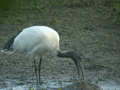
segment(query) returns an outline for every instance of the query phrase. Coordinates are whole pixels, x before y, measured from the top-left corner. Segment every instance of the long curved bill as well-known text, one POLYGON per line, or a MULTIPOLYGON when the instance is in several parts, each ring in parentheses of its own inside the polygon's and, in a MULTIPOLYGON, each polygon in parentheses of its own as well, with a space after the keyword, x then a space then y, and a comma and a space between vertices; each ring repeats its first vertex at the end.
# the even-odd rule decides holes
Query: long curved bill
POLYGON ((81 60, 80 60, 76 58, 71 58, 75 64, 77 69, 78 75, 79 76, 80 76, 80 72, 81 70, 82 80, 84 80, 84 66, 81 60))

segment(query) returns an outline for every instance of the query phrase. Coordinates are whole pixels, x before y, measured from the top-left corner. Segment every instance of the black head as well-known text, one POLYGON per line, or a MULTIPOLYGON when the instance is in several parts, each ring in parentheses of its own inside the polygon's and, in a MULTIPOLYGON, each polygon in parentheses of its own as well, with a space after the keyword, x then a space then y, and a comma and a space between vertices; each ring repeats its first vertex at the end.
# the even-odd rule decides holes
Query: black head
POLYGON ((84 74, 83 70, 84 70, 82 66, 84 65, 81 64, 82 58, 83 60, 83 55, 81 54, 79 49, 71 49, 73 50, 62 51, 58 51, 57 57, 58 55, 58 57, 71 58, 75 64, 78 72, 78 75, 80 75, 80 72, 79 72, 81 68, 82 75, 83 80, 84 79, 84 75, 83 72, 84 74))

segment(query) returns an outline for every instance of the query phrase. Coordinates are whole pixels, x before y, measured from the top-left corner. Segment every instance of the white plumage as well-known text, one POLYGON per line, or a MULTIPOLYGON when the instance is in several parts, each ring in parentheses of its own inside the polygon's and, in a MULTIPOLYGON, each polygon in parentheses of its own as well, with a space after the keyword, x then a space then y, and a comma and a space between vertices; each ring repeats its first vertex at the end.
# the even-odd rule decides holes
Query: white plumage
POLYGON ((12 47, 13 52, 17 52, 22 53, 27 56, 34 60, 34 69, 36 76, 37 79, 40 84, 40 72, 41 68, 42 56, 48 53, 55 55, 59 57, 71 58, 75 64, 78 72, 78 76, 80 74, 79 71, 81 69, 83 80, 84 78, 84 76, 83 71, 80 63, 81 59, 81 57, 77 52, 76 54, 76 50, 61 51, 59 45, 59 34, 53 29, 49 27, 45 26, 31 26, 33 27, 29 27, 22 30, 18 35, 14 36, 10 39, 8 41, 5 45, 2 51, 11 50, 12 47), (36 62, 35 57, 38 57, 40 59, 38 65, 36 62))
POLYGON ((10 50, 12 47, 13 52, 11 53, 21 53, 30 58, 34 60, 34 70, 36 75, 36 79, 37 77, 39 81, 38 81, 40 84, 40 72, 41 68, 42 56, 48 54, 46 53, 50 53, 52 55, 57 55, 58 53, 59 50, 60 52, 59 45, 59 34, 53 29, 49 27, 45 26, 32 26, 27 28, 26 28, 21 31, 21 32, 17 34, 19 35, 14 36, 9 40, 8 41, 5 45, 2 51, 5 52, 3 51, 10 50), (38 65, 35 59, 36 57, 40 59, 38 65))
POLYGON ((14 39, 13 45, 12 47, 15 52, 19 52, 24 53, 28 56, 33 57, 37 56, 39 57, 49 52, 49 53, 56 54, 56 53, 59 49, 59 36, 57 32, 53 29, 49 27, 45 26, 34 26, 30 27, 23 29, 21 33, 14 39))

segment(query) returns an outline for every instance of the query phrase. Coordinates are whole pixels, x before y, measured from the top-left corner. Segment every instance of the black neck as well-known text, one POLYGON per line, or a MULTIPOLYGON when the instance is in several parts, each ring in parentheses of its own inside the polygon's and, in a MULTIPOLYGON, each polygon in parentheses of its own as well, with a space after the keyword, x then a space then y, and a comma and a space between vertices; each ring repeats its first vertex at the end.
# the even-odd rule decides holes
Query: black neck
POLYGON ((58 52, 57 56, 60 57, 67 58, 71 58, 71 57, 73 53, 73 51, 58 51, 58 52))
POLYGON ((57 55, 58 57, 69 58, 76 60, 81 60, 83 57, 79 51, 78 53, 78 51, 73 49, 73 50, 60 51, 58 51, 57 55))

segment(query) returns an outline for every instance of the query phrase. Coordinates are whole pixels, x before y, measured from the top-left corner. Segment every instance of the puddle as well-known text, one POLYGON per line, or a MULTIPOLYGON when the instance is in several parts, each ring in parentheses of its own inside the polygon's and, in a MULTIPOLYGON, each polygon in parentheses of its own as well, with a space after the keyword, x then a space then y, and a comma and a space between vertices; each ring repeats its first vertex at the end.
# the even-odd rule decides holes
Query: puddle
MULTIPOLYGON (((62 77, 62 81, 61 79, 54 80, 50 80, 43 78, 45 79, 42 79, 44 82, 39 88, 39 89, 37 89, 38 87, 36 87, 38 86, 31 84, 36 82, 30 82, 32 83, 21 85, 17 83, 20 81, 14 80, 8 80, 5 82, 5 86, 4 88, 0 88, 0 90, 37 90, 41 89, 39 90, 62 90, 64 87, 64 90, 75 90, 77 89, 73 88, 77 86, 79 89, 80 85, 78 83, 78 86, 73 83, 70 77, 62 77), (69 86, 70 88, 67 87, 69 86)), ((120 85, 113 81, 107 80, 109 81, 102 81, 98 82, 98 87, 99 85, 102 89, 103 90, 120 90, 120 85)))
POLYGON ((109 80, 107 81, 102 81, 97 84, 103 89, 101 90, 120 90, 120 85, 116 83, 117 82, 110 80, 112 81, 109 80))
MULTIPOLYGON (((45 90, 54 90, 52 89, 57 90, 59 89, 57 88, 63 88, 69 85, 72 85, 72 82, 70 77, 63 77, 62 79, 52 80, 47 79, 43 78, 42 77, 42 81, 44 81, 42 85, 39 87, 40 89, 45 90)), ((29 88, 33 88, 31 89, 33 90, 34 87, 34 90, 37 90, 36 87, 38 88, 36 85, 33 85, 36 83, 34 81, 36 80, 31 81, 27 81, 30 82, 28 84, 24 84, 17 80, 11 80, 9 79, 4 82, 4 87, 5 88, 0 88, 0 90, 32 90, 29 88), (35 83, 33 84, 31 83, 35 83), (20 85, 21 84, 23 85, 20 85)), ((1 86, 3 87, 3 85, 1 86)))

